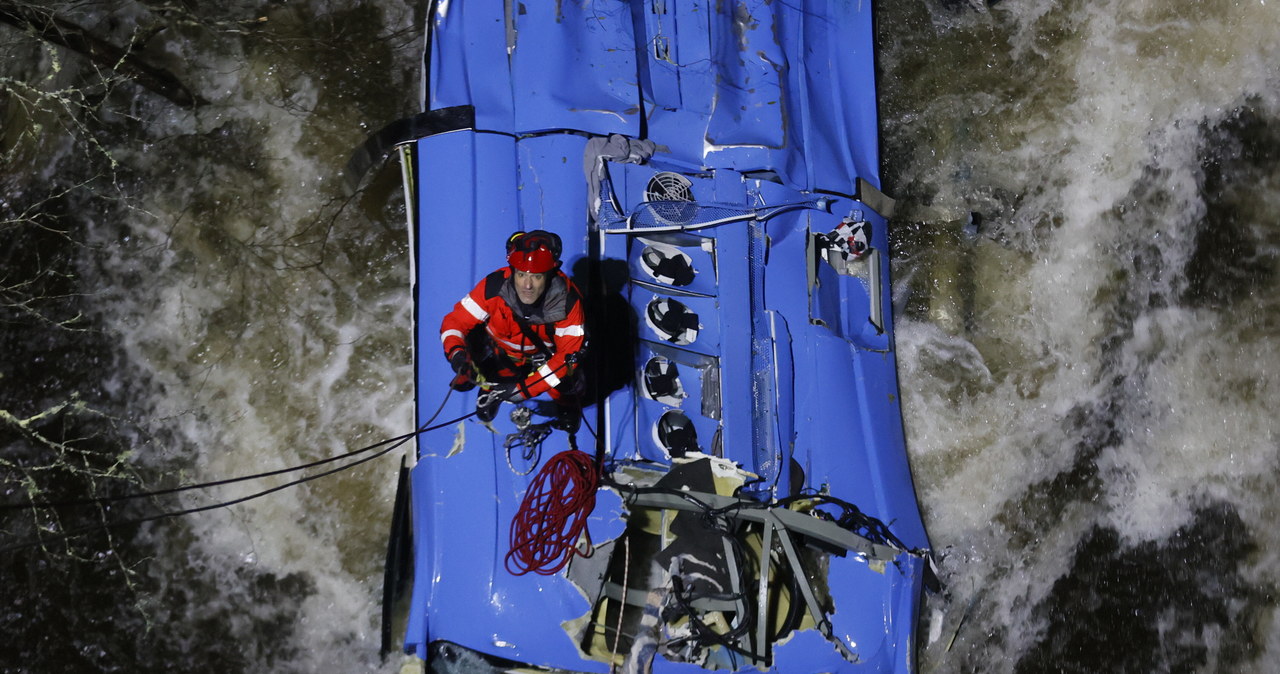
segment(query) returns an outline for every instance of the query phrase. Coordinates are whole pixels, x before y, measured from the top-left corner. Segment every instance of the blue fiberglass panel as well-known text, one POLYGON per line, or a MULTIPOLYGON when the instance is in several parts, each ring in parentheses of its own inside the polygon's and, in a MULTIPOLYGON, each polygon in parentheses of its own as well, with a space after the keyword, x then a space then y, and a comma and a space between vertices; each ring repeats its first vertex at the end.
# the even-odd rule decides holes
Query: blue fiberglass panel
MULTIPOLYGON (((831 618, 832 628, 859 657, 859 667, 832 665, 826 671, 887 672, 913 671, 914 656, 910 634, 916 623, 917 614, 913 598, 919 596, 923 568, 920 559, 902 555, 879 570, 851 555, 831 558, 828 573, 829 588, 837 604, 831 618)), ((778 658, 791 654, 779 648, 778 658)))
MULTIPOLYGON (((501 243, 518 220, 514 170, 516 152, 514 140, 506 136, 459 131, 420 140, 416 148, 418 183, 419 228, 415 236, 415 257, 417 306, 416 341, 420 423, 430 417, 444 395, 452 373, 443 356, 439 333, 440 320, 484 275, 505 263, 501 243), (485 164, 504 163, 508 170, 496 172, 485 169, 485 164)), ((419 437, 420 454, 425 455, 451 445, 444 431, 419 437)), ((440 419, 449 419, 467 411, 461 396, 452 396, 440 419)))
POLYGON ((637 56, 647 78, 649 136, 669 148, 672 158, 688 165, 741 170, 773 169, 799 189, 823 189, 852 195, 859 176, 879 187, 878 115, 876 111, 871 3, 812 0, 799 6, 793 3, 761 3, 645 2, 638 24, 652 48, 637 56))
MULTIPOLYGON (((587 139, 578 135, 554 134, 523 138, 517 142, 517 178, 516 191, 518 202, 519 228, 525 231, 543 229, 561 235, 563 246, 563 271, 571 276, 575 275, 575 266, 587 252, 587 236, 585 231, 587 194, 581 161, 587 139)), ((516 222, 512 220, 509 233, 517 229, 516 222)), ((501 248, 501 240, 490 244, 501 248)), ((491 167, 496 171, 512 167, 491 167)))
MULTIPOLYGON (((432 556, 426 553, 425 542, 430 541, 430 531, 427 527, 430 517, 429 500, 416 496, 410 501, 411 533, 413 545, 417 546, 414 556, 412 577, 419 580, 413 584, 403 643, 403 651, 425 659, 430 624, 425 607, 433 585, 424 579, 433 578, 432 556)), ((419 463, 410 471, 410 494, 430 494, 431 485, 427 464, 419 463)))
POLYGON ((869 255, 876 256, 879 262, 880 288, 880 298, 871 297, 874 289, 870 283, 872 274, 876 269, 870 257, 866 258, 864 271, 866 278, 861 279, 857 292, 866 306, 858 313, 846 316, 846 332, 854 343, 864 348, 876 350, 891 348, 892 323, 892 295, 891 291, 889 243, 887 220, 864 205, 855 202, 855 209, 873 229, 870 243, 872 250, 869 255), (883 326, 878 327, 871 322, 870 305, 875 300, 884 311, 883 326))
MULTIPOLYGON (((630 6, 619 2, 559 3, 555 5, 556 11, 519 11, 515 18, 515 47, 512 51, 513 86, 516 109, 515 131, 524 133, 554 129, 575 129, 598 134, 621 133, 634 137, 639 136, 641 111, 639 90, 636 85, 635 49, 630 6)), ((503 3, 493 2, 492 7, 501 7, 503 3)))
POLYGON ((924 548, 928 545, 919 511, 906 453, 895 360, 891 353, 870 351, 851 346, 856 375, 850 384, 857 393, 861 427, 875 429, 874 433, 866 434, 863 446, 874 476, 873 490, 862 495, 859 502, 865 501, 864 511, 891 525, 893 532, 911 548, 924 548))
MULTIPOLYGON (((671 110, 692 109, 698 105, 697 101, 683 101, 681 81, 683 77, 702 78, 708 64, 702 62, 686 62, 680 58, 680 49, 678 28, 680 21, 667 2, 658 0, 652 3, 642 4, 634 9, 639 37, 637 41, 646 45, 643 51, 637 49, 637 62, 640 67, 640 79, 645 101, 656 109, 671 110)), ((676 9, 684 6, 686 15, 692 8, 688 5, 702 6, 696 2, 682 3, 676 9)))
POLYGON ((513 125, 513 100, 509 61, 506 52, 507 36, 501 2, 434 2, 437 12, 427 20, 435 23, 428 29, 431 39, 428 49, 429 66, 427 100, 429 109, 468 105, 474 106, 476 125, 478 129, 509 130, 513 125))
POLYGON ((671 158, 687 165, 748 170, 773 169, 800 189, 823 189, 850 195, 859 176, 879 188, 878 121, 875 94, 871 3, 811 0, 800 8, 791 3, 740 4, 666 1, 640 2, 634 10, 622 4, 561 3, 553 10, 506 13, 506 3, 449 2, 437 5, 430 49, 429 107, 475 105, 477 128, 513 133, 527 133, 553 129, 576 129, 598 134, 623 133, 638 138, 643 127, 639 116, 647 115, 647 136, 664 145, 671 158))
POLYGON ((720 357, 725 366, 721 372, 724 427, 723 435, 724 457, 741 465, 747 470, 764 478, 767 486, 771 486, 776 474, 769 474, 759 463, 753 438, 753 415, 752 328, 749 265, 750 231, 741 222, 715 228, 718 275, 721 288, 735 290, 721 294, 719 300, 722 334, 720 357))
POLYGON ((783 73, 788 67, 787 57, 776 37, 776 23, 787 10, 781 2, 752 6, 749 22, 744 22, 739 14, 746 8, 732 3, 719 3, 722 20, 713 21, 710 26, 711 60, 716 74, 712 109, 706 128, 706 144, 711 147, 728 146, 758 147, 780 150, 785 146, 786 117, 783 73))
MULTIPOLYGON (((501 440, 514 430, 503 406, 494 422, 495 434, 473 419, 419 436, 419 463, 413 470, 415 544, 419 546, 414 595, 406 638, 406 649, 421 653, 428 642, 443 639, 528 663, 562 663, 580 660, 560 624, 585 614, 589 606, 578 591, 563 577, 513 576, 504 567, 510 525, 532 478, 514 473, 507 465, 501 440), (545 620, 528 621, 530 612, 545 620)), ((442 354, 439 339, 439 319, 488 272, 505 265, 503 243, 515 229, 547 228, 564 236, 566 262, 584 257, 587 243, 581 225, 585 220, 585 199, 580 160, 584 139, 577 136, 532 137, 519 141, 507 135, 462 131, 426 138, 417 144, 419 183, 419 233, 416 246, 417 292, 418 416, 421 424, 433 414, 452 374, 442 354), (531 187, 536 177, 546 181, 541 194, 531 187)), ((474 408, 476 392, 452 393, 436 421, 462 416, 474 408)), ((546 457, 566 447, 559 433, 543 445, 546 457)), ((580 670, 602 671, 600 663, 582 663, 580 670)))
POLYGON ((857 178, 863 178, 879 189, 879 133, 875 83, 873 18, 871 3, 840 0, 808 0, 804 12, 790 13, 783 19, 782 40, 793 67, 787 72, 789 117, 798 121, 790 128, 790 145, 803 150, 788 156, 787 173, 795 180, 812 188, 851 194, 857 178))
POLYGON ((742 169, 769 168, 782 162, 776 155, 786 138, 778 92, 780 64, 770 64, 755 52, 742 49, 748 42, 773 43, 768 26, 772 10, 759 3, 748 9, 745 5, 698 0, 682 2, 660 1, 642 4, 644 40, 653 47, 638 57, 646 66, 648 98, 647 117, 649 136, 664 146, 671 158, 685 165, 742 169), (763 28, 755 13, 764 18, 763 28))
MULTIPOLYGON (((448 392, 447 383, 453 374, 442 354, 439 333, 440 319, 465 295, 484 274, 502 263, 502 249, 492 241, 502 241, 516 215, 514 172, 509 169, 498 173, 482 170, 485 164, 514 165, 514 140, 505 137, 461 131, 421 139, 417 144, 419 231, 414 241, 417 299, 416 348, 417 358, 418 424, 426 423, 448 392)), ((486 582, 465 582, 449 588, 434 580, 454 576, 456 531, 471 531, 480 540, 492 541, 496 533, 490 500, 476 497, 476 493, 492 493, 493 469, 480 465, 468 473, 463 491, 449 475, 461 465, 444 458, 453 446, 455 428, 446 428, 418 436, 419 460, 413 471, 414 525, 418 564, 410 621, 406 635, 406 649, 422 650, 427 640, 462 623, 451 615, 438 621, 428 608, 441 605, 437 597, 443 591, 471 593, 454 606, 473 606, 485 599, 486 582)), ((469 397, 452 394, 436 421, 462 416, 475 404, 469 397)))
POLYGON ((518 3, 486 2, 442 2, 437 5, 430 48, 429 108, 474 105, 477 128, 508 133, 524 133, 560 129, 575 129, 599 134, 618 133, 640 135, 640 97, 636 82, 635 52, 630 7, 620 3, 558 3, 553 11, 508 11, 518 3))

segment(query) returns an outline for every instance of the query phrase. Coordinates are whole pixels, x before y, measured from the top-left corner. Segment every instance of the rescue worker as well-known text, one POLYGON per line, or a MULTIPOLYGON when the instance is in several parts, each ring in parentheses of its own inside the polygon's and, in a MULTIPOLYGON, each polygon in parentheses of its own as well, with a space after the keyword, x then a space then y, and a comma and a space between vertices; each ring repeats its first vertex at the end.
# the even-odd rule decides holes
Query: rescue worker
POLYGON ((570 432, 576 431, 580 418, 580 378, 575 372, 579 355, 585 344, 584 317, 580 292, 560 269, 561 240, 556 234, 542 230, 511 234, 506 243, 508 265, 487 275, 442 319, 441 336, 444 352, 455 374, 449 386, 458 391, 474 389, 479 375, 490 388, 477 396, 477 417, 487 423, 493 419, 502 400, 518 402, 546 393, 558 406, 556 426, 570 432))

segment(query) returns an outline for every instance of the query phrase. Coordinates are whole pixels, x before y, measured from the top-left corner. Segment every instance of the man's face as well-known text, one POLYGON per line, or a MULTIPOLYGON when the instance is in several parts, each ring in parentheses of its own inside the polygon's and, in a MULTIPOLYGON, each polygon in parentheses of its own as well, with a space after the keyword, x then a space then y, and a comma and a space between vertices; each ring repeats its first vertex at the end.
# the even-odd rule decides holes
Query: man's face
POLYGON ((513 279, 518 298, 524 304, 535 304, 546 289, 547 273, 532 273, 516 270, 513 279))

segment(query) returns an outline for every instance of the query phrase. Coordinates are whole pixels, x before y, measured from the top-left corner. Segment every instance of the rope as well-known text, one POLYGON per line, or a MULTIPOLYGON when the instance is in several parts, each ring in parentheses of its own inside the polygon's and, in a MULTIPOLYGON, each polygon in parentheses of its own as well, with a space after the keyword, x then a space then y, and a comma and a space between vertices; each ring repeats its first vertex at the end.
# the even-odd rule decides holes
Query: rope
POLYGON ((346 453, 295 466, 242 476, 149 491, 137 492, 105 497, 79 498, 54 501, 44 500, 35 500, 24 503, 0 503, 0 510, 22 510, 103 504, 180 493, 193 490, 209 488, 269 477, 303 470, 345 459, 394 443, 398 446, 406 440, 415 437, 422 431, 414 432, 382 440, 378 442, 346 453))
MULTIPOLYGON (((394 443, 391 449, 401 446, 406 441, 426 432, 438 429, 472 416, 475 412, 436 426, 429 426, 440 414, 452 393, 451 388, 431 418, 413 432, 390 438, 341 454, 290 467, 241 476, 148 491, 135 492, 112 496, 78 498, 53 501, 47 500, 33 500, 23 503, 0 503, 0 510, 23 510, 104 504, 174 494, 194 490, 227 485, 305 470, 356 456, 383 446, 394 443)), ((380 456, 388 452, 384 451, 375 456, 380 456)))
POLYGON ((590 534, 586 530, 587 518, 594 509, 598 479, 598 469, 592 457, 578 450, 570 449, 554 455, 531 482, 519 510, 512 521, 510 531, 510 549, 505 560, 507 571, 518 576, 533 572, 543 575, 553 575, 565 567, 574 554, 585 557, 590 556, 594 549, 584 554, 576 545, 584 531, 590 546, 590 534))
POLYGON ((507 462, 510 470, 515 474, 521 476, 529 475, 536 469, 540 459, 543 440, 551 434, 551 423, 533 424, 517 433, 510 434, 504 442, 507 462), (522 470, 516 468, 512 458, 513 448, 521 448, 521 455, 528 467, 522 470))
MULTIPOLYGON (((414 432, 396 437, 343 455, 311 463, 303 466, 250 476, 145 493, 129 494, 113 498, 90 499, 68 502, 73 505, 80 505, 84 503, 103 503, 160 494, 174 493, 202 487, 242 481, 269 474, 277 474, 325 463, 352 456, 389 443, 394 443, 366 457, 319 473, 302 477, 280 485, 238 498, 197 507, 164 512, 132 519, 94 524, 60 532, 52 536, 40 536, 36 539, 0 547, 1 554, 73 538, 84 534, 178 517, 235 505, 259 498, 298 485, 350 469, 388 454, 419 434, 446 427, 464 420, 474 415, 474 411, 449 421, 430 426, 444 408, 444 401, 434 415, 414 432)), ((60 504, 35 502, 31 507, 53 507, 60 504)))
POLYGON ((619 605, 617 624, 610 660, 610 674, 615 674, 617 666, 616 657, 622 633, 623 618, 626 610, 629 585, 630 549, 630 536, 623 536, 622 541, 624 545, 624 565, 623 574, 622 595, 619 605))

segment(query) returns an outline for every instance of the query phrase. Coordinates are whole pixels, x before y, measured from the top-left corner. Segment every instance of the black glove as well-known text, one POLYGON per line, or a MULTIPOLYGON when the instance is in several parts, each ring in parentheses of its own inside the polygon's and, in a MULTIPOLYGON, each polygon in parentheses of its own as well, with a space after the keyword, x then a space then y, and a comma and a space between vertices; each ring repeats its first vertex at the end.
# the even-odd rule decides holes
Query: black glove
POLYGON ((475 387, 474 369, 469 356, 464 348, 457 347, 448 356, 449 363, 456 374, 449 384, 452 389, 462 392, 468 391, 475 387))

